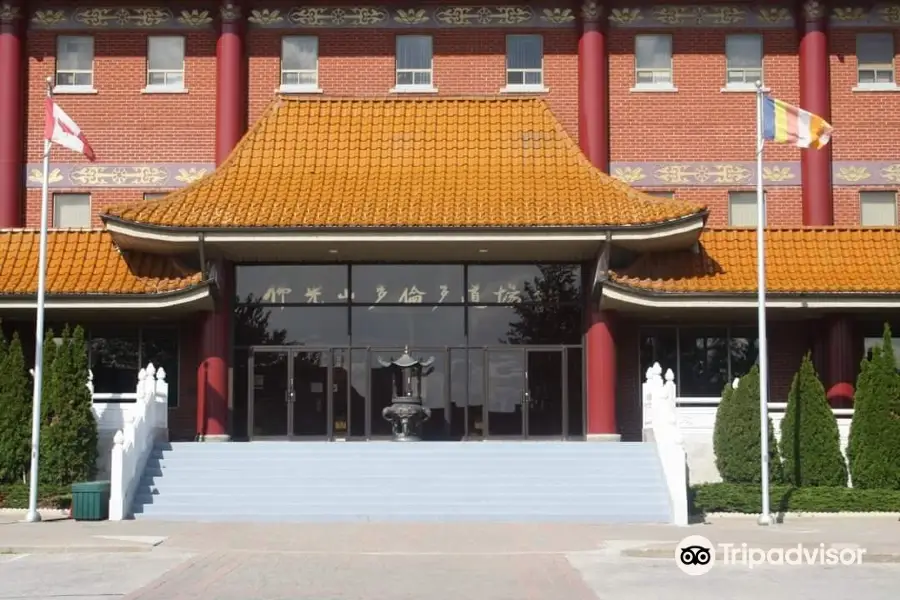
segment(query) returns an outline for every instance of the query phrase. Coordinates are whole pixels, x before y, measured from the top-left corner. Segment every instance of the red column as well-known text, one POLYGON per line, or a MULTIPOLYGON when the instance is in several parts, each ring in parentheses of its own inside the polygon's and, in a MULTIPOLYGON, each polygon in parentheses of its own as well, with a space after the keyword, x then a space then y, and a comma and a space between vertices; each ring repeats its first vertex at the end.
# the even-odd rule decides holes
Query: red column
POLYGON ((0 228, 15 228, 24 226, 22 203, 25 177, 24 150, 25 93, 23 63, 25 48, 25 30, 22 4, 15 0, 0 4, 0 83, 0 122, 2 126, 0 133, 0 228))
MULTIPOLYGON (((198 439, 208 441, 229 440, 229 386, 230 336, 232 316, 232 298, 233 264, 224 260, 213 260, 209 272, 214 275, 218 292, 214 311, 206 314, 201 325, 201 353, 198 371, 198 394, 197 417, 198 439)), ((244 134, 244 100, 247 94, 243 81, 243 31, 240 7, 231 2, 220 7, 221 29, 217 44, 216 127, 216 163, 221 165, 244 134)))
MULTIPOLYGON (((583 2, 581 9, 581 35, 579 41, 578 70, 579 78, 579 142, 582 150, 594 166, 605 172, 609 171, 610 154, 609 143, 608 53, 602 6, 596 2, 583 2)), ((602 311, 589 300, 587 311, 588 315, 585 339, 586 365, 587 434, 589 439, 618 440, 616 413, 616 350, 614 334, 614 315, 608 311, 602 311)))
POLYGON ((603 7, 594 2, 585 2, 582 8, 582 30, 579 42, 578 64, 579 114, 579 139, 581 148, 594 166, 608 173, 610 159, 609 134, 608 59, 606 33, 603 24, 603 7))
MULTIPOLYGON (((830 107, 829 56, 827 29, 827 12, 824 1, 807 0, 800 8, 798 21, 799 33, 800 107, 831 121, 830 107)), ((832 189, 832 145, 830 143, 820 150, 811 149, 801 150, 802 201, 803 211, 802 222, 804 226, 829 226, 834 224, 832 189)))
POLYGON ((827 371, 825 380, 828 400, 832 407, 839 408, 848 408, 852 406, 857 367, 862 355, 862 344, 858 344, 855 334, 853 320, 847 315, 835 315, 825 320, 827 335, 827 371))

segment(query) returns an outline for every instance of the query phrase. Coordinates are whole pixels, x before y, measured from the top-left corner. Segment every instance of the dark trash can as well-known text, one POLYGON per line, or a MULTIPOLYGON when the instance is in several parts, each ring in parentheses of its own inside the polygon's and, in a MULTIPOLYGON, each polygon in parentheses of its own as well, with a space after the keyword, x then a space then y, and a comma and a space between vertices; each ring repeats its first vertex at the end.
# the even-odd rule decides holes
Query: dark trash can
POLYGON ((81 521, 94 521, 107 520, 109 516, 110 481, 92 481, 90 482, 80 482, 72 484, 72 504, 71 515, 73 519, 81 521))

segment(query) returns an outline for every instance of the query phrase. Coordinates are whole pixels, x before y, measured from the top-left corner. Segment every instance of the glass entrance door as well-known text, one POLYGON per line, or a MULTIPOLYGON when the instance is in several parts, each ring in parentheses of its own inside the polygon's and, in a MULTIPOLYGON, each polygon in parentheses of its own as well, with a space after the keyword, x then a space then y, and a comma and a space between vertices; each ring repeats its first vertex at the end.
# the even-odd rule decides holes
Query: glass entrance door
POLYGON ((486 362, 484 370, 487 423, 487 438, 521 438, 526 436, 525 406, 527 402, 526 373, 526 354, 524 349, 491 349, 484 353, 486 362))
POLYGON ((248 429, 251 439, 291 439, 330 438, 332 434, 333 412, 333 392, 332 353, 331 349, 253 348, 248 357, 249 389, 248 429))
POLYGON ((488 409, 488 438, 563 438, 566 412, 566 381, 564 365, 564 350, 556 348, 519 348, 486 350, 485 380, 485 393, 488 409))
POLYGON ((526 354, 526 397, 524 406, 525 438, 561 438, 564 434, 563 424, 566 407, 566 381, 564 365, 564 352, 560 349, 527 349, 526 354))

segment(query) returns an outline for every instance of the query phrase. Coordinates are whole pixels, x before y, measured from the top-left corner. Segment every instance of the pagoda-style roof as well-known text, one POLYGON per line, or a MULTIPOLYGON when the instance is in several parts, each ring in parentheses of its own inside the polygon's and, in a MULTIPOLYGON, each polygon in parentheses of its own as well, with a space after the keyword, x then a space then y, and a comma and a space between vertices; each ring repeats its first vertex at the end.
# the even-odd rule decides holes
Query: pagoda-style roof
POLYGON ((224 162, 213 173, 161 199, 108 208, 102 216, 111 230, 134 232, 245 232, 257 236, 288 232, 367 232, 526 231, 627 231, 630 237, 643 230, 649 237, 683 233, 689 224, 695 238, 707 212, 703 206, 645 195, 594 167, 541 99, 514 98, 418 99, 301 99, 277 97, 224 162))
MULTIPOLYGON (((816 308, 843 306, 872 307, 900 306, 900 228, 793 228, 766 230, 766 292, 773 306, 816 308)), ((604 291, 605 300, 652 307, 665 306, 681 307, 755 306, 757 290, 757 237, 755 229, 708 229, 703 232, 695 249, 687 251, 646 253, 626 268, 610 272, 610 278, 604 291)))
MULTIPOLYGON (((202 302, 209 299, 209 288, 198 271, 182 264, 174 257, 119 250, 108 232, 100 230, 50 230, 48 234, 47 248, 46 301, 48 308, 101 308, 158 309, 202 302)), ((38 286, 39 230, 0 230, 0 308, 29 308, 35 306, 38 286)))

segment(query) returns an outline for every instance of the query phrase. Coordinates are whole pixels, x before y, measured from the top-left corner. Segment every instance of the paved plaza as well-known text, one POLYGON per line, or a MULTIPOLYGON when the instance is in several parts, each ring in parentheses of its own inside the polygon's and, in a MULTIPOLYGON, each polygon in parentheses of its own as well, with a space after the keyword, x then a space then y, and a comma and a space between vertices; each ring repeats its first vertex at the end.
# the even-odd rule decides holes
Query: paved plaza
POLYGON ((900 572, 900 524, 896 518, 868 517, 849 519, 822 517, 799 518, 768 528, 758 527, 752 519, 723 519, 689 527, 555 524, 303 524, 171 523, 142 521, 89 523, 59 519, 36 524, 16 523, 17 515, 0 515, 0 600, 45 600, 61 598, 80 600, 176 600, 180 599, 263 600, 459 600, 540 600, 761 598, 817 599, 859 597, 869 600, 895 598, 900 572), (688 535, 702 535, 715 544, 744 544, 764 550, 794 546, 865 550, 862 565, 758 566, 716 564, 704 576, 682 574, 675 562, 675 546, 688 535))

